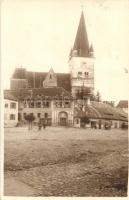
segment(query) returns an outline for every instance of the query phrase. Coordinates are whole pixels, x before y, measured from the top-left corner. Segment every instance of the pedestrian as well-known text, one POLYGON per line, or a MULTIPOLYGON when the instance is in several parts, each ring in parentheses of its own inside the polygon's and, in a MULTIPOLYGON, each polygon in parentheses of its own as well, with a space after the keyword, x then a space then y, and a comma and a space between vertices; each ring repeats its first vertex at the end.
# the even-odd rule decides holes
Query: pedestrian
POLYGON ((38 126, 38 130, 41 130, 42 126, 41 119, 39 119, 38 126))
POLYGON ((43 124, 43 128, 46 129, 46 126, 47 122, 44 118, 43 124))
POLYGON ((43 128, 45 129, 46 128, 46 124, 44 122, 43 124, 43 128))

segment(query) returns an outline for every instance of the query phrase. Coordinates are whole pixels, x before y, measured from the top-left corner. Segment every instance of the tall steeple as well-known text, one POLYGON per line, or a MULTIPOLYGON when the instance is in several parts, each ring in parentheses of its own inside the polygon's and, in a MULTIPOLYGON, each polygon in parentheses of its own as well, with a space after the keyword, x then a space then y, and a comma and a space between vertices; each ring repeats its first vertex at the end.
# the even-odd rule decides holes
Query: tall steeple
POLYGON ((80 57, 90 57, 89 50, 89 45, 88 36, 87 34, 85 22, 84 15, 83 11, 82 11, 80 20, 76 36, 73 48, 73 54, 80 57))
POLYGON ((71 87, 72 95, 75 97, 77 97, 78 93, 82 90, 82 87, 87 90, 87 89, 92 93, 90 94, 94 93, 94 52, 92 44, 91 45, 89 44, 87 32, 85 22, 84 15, 83 11, 82 11, 78 28, 76 35, 75 41, 72 49, 71 50, 69 57, 69 63, 71 78, 71 87))

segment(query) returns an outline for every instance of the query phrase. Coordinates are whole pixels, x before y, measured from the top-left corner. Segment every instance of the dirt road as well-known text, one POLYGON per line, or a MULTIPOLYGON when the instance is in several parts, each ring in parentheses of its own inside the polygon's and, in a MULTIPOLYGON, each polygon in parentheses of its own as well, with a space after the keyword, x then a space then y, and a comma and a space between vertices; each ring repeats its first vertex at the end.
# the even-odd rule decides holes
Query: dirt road
POLYGON ((127 131, 117 130, 103 131, 105 130, 83 130, 71 128, 55 128, 49 127, 43 132, 38 132, 35 127, 30 133, 26 128, 5 129, 5 195, 36 196, 127 196, 127 177, 128 179, 127 170, 128 151, 127 131), (13 193, 14 190, 8 189, 8 183, 13 180, 17 181, 21 184, 24 184, 16 194, 13 193))

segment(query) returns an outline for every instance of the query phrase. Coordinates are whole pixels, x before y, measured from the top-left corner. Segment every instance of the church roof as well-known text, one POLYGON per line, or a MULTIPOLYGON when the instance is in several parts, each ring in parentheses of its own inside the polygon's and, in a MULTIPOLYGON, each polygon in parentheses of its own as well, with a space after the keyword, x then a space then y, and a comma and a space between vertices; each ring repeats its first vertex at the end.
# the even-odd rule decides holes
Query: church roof
MULTIPOLYGON (((27 79, 29 89, 30 88, 41 88, 43 86, 43 82, 45 79, 48 73, 49 72, 38 72, 26 71, 25 69, 21 68, 16 68, 13 74, 12 79, 27 79)), ((69 73, 55 73, 55 74, 57 78, 57 87, 62 87, 66 90, 70 92, 71 90, 71 78, 69 73)))
POLYGON ((89 57, 89 44, 87 32, 85 22, 83 11, 82 12, 78 28, 74 44, 73 48, 73 52, 75 50, 77 51, 77 55, 80 57, 89 57))
POLYGON ((15 70, 12 76, 12 78, 13 78, 16 79, 14 78, 19 79, 25 79, 26 77, 26 69, 21 67, 22 68, 15 68, 15 70))

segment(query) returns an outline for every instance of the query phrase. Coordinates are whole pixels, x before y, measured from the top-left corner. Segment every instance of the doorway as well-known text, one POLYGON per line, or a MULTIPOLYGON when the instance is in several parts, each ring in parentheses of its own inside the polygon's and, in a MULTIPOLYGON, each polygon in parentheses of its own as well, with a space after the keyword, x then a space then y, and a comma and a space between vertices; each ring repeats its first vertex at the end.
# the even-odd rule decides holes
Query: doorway
POLYGON ((60 112, 59 115, 59 125, 62 126, 67 126, 68 118, 68 114, 65 112, 60 112))

